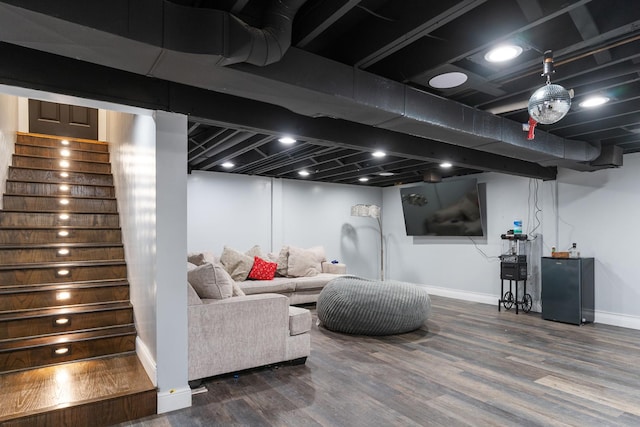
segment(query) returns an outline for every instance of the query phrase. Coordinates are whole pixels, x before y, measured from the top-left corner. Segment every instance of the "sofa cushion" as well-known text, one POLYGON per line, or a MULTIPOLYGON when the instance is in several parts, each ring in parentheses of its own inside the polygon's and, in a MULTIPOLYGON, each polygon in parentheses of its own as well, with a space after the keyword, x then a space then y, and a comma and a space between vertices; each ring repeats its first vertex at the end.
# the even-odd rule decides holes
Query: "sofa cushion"
MULTIPOLYGON (((246 280, 253 265, 255 255, 250 255, 244 254, 226 246, 225 246, 221 256, 220 261, 224 268, 231 276, 234 281, 242 281, 246 280)), ((254 247, 249 252, 253 252, 254 247)))
POLYGON ((232 296, 244 296, 246 295, 241 288, 237 282, 233 281, 232 288, 232 296))
POLYGON ((322 290, 329 281, 338 277, 337 275, 325 273, 321 273, 317 275, 309 277, 299 277, 294 279, 295 287, 295 292, 302 291, 322 290))
POLYGON ((294 292, 296 288, 295 279, 287 278, 281 278, 277 277, 272 280, 243 281, 238 283, 246 295, 249 295, 265 293, 277 293, 281 294, 294 292))
POLYGON ((210 252, 194 252, 188 254, 187 261, 198 266, 204 264, 205 262, 209 262, 213 264, 219 262, 215 255, 210 252))
POLYGON ((267 258, 269 261, 277 263, 277 267, 276 274, 277 277, 287 277, 288 261, 289 251, 289 247, 285 245, 281 249, 279 253, 272 252, 267 254, 267 258))
POLYGON ((289 306, 289 331, 291 336, 293 336, 308 332, 311 328, 312 322, 311 314, 309 310, 302 308, 293 306, 289 306))
POLYGON ((307 249, 303 249, 291 246, 289 248, 288 266, 287 275, 290 277, 314 276, 322 272, 322 262, 325 261, 324 249, 320 246, 307 249))
POLYGON ((269 262, 263 259, 258 256, 255 256, 253 266, 248 276, 249 279, 256 280, 273 280, 277 267, 277 263, 269 262))
POLYGON ((218 264, 212 264, 207 262, 188 272, 188 280, 200 298, 219 299, 228 298, 232 296, 233 281, 227 272, 218 264))
POLYGON ((202 301, 195 291, 191 285, 187 281, 188 302, 188 306, 197 305, 202 304, 202 301))

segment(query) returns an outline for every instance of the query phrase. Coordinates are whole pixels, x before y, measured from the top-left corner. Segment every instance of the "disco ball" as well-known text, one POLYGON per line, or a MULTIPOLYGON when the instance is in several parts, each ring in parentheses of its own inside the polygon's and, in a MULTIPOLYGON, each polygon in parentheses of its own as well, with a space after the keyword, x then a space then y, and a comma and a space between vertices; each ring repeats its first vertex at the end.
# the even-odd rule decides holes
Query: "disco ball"
POLYGON ((530 116, 539 123, 544 124, 552 124, 557 122, 563 118, 569 110, 571 105, 571 99, 568 91, 562 86, 554 84, 548 84, 535 91, 529 100, 528 107, 528 111, 530 116))

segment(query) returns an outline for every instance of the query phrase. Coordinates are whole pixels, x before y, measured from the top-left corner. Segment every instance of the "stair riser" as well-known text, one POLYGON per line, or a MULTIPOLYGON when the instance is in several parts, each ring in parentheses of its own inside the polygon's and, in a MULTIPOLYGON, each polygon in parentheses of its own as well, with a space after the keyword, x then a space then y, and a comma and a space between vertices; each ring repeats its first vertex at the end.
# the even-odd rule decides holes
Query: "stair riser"
POLYGON ((19 134, 17 137, 16 143, 21 144, 37 146, 54 147, 60 148, 64 147, 72 149, 101 152, 108 152, 108 145, 104 143, 81 142, 70 139, 66 140, 70 143, 66 146, 61 143, 62 139, 42 137, 38 137, 29 135, 23 135, 19 134))
POLYGON ((70 160, 77 160, 99 162, 109 162, 109 154, 105 153, 86 151, 72 149, 65 147, 41 147, 28 145, 16 144, 15 149, 15 153, 19 155, 29 156, 44 157, 56 159, 66 158, 70 160), (67 150, 69 154, 63 157, 62 150, 67 150))
POLYGON ((126 301, 130 298, 128 285, 121 285, 119 286, 111 286, 71 289, 56 289, 34 292, 16 292, 15 294, 7 293, 0 295, 0 311, 22 310, 64 306, 68 305, 83 304, 92 304, 106 302, 126 301), (69 298, 63 299, 58 298, 62 292, 69 292, 69 298))
POLYGON ((70 229, 64 231, 68 231, 68 236, 59 236, 57 230, 30 230, 26 229, 14 230, 9 230, 5 229, 0 231, 0 244, 7 245, 29 244, 72 243, 122 243, 121 234, 120 230, 113 229, 107 230, 90 230, 70 229))
POLYGON ((47 283, 65 283, 79 281, 126 279, 127 275, 126 265, 118 265, 116 266, 93 266, 25 269, 0 270, 0 282, 5 286, 17 286, 47 283))
POLYGON ((77 185, 46 183, 37 183, 8 181, 6 185, 6 194, 46 196, 57 196, 88 197, 113 198, 115 194, 114 188, 106 186, 97 186, 77 185))
POLYGON ((114 246, 112 247, 77 247, 69 248, 69 253, 65 255, 58 254, 58 248, 11 249, 0 249, 0 265, 18 265, 26 263, 70 262, 76 261, 124 260, 124 250, 122 246, 114 246))
POLYGON ((41 335, 56 334, 65 332, 85 330, 96 328, 101 328, 111 326, 133 324, 133 308, 125 308, 95 312, 64 314, 14 320, 0 322, 0 340, 22 338, 41 335), (59 322, 67 320, 65 324, 59 322))
POLYGON ((55 159, 42 158, 14 155, 12 164, 14 167, 27 168, 46 169, 59 171, 66 170, 80 172, 107 173, 111 172, 109 163, 99 163, 74 160, 69 160, 69 166, 65 167, 60 165, 61 160, 55 159))
POLYGON ((115 228, 119 228, 119 216, 117 213, 105 214, 97 213, 89 214, 69 213, 69 219, 61 219, 60 214, 54 213, 6 212, 8 211, 0 211, 0 227, 54 227, 58 226, 79 227, 88 227, 92 226, 96 227, 115 228))
POLYGON ((10 167, 9 172, 9 180, 21 181, 40 182, 63 183, 85 185, 113 185, 113 179, 111 174, 94 174, 87 172, 69 172, 67 177, 61 176, 61 171, 55 171, 42 169, 20 168, 10 167))
POLYGON ((3 200, 5 210, 30 211, 79 212, 95 212, 99 213, 108 212, 117 213, 117 203, 115 199, 87 199, 67 197, 54 197, 22 196, 4 195, 3 200), (63 199, 67 201, 67 205, 62 203, 63 199))
POLYGON ((134 351, 135 349, 135 333, 123 336, 109 337, 86 341, 57 344, 35 348, 4 352, 0 353, 0 366, 5 367, 4 372, 21 370, 96 357, 119 354, 134 351), (54 350, 62 347, 66 347, 70 349, 68 353, 59 356, 54 354, 54 350))

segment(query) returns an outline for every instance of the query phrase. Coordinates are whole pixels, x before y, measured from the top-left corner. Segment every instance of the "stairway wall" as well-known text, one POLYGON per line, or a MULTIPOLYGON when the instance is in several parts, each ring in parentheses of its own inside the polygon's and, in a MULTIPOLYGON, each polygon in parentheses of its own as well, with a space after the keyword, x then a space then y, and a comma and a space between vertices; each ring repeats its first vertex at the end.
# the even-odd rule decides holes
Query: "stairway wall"
MULTIPOLYGON (((16 133, 18 129, 18 97, 0 93, 0 189, 4 191, 7 177, 16 138, 16 133)), ((0 209, 4 208, 2 207, 3 202, 0 197, 0 209)))
MULTIPOLYGON (((158 413, 191 406, 191 396, 187 381, 187 309, 185 256, 187 252, 186 211, 187 118, 183 115, 156 111, 152 116, 127 114, 108 110, 106 132, 111 148, 111 162, 121 220, 121 226, 125 247, 132 301, 135 311, 139 340, 149 352, 150 360, 142 360, 149 375, 159 388, 158 413)), ((143 358, 144 354, 138 347, 138 354, 143 358)))

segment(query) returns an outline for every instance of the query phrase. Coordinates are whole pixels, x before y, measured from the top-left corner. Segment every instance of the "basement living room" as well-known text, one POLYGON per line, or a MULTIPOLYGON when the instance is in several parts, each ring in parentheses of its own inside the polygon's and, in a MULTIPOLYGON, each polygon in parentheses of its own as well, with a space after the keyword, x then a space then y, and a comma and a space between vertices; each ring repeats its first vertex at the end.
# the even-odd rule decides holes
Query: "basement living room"
MULTIPOLYGON (((321 425, 325 426, 451 425, 640 425, 640 369, 635 361, 640 343, 639 266, 633 247, 639 233, 634 220, 639 215, 640 143, 638 136, 637 11, 624 1, 450 1, 435 5, 420 2, 232 1, 150 0, 76 9, 39 2, 0 1, 0 118, 0 182, 8 201, 11 168, 30 135, 29 100, 66 104, 98 110, 98 140, 107 143, 122 244, 135 333, 128 353, 140 367, 135 381, 150 383, 154 414, 139 418, 125 403, 117 410, 104 403, 104 418, 91 410, 98 403, 88 397, 101 383, 126 388, 126 381, 85 378, 70 385, 70 374, 44 374, 26 385, 49 392, 50 409, 68 425, 321 425), (413 283, 430 295, 431 309, 424 325, 408 333, 380 337, 333 332, 319 324, 316 304, 299 305, 311 313, 310 353, 304 364, 277 363, 205 378, 199 388, 189 383, 189 304, 185 255, 199 251, 221 256, 225 246, 244 252, 257 245, 267 254, 288 245, 300 248, 323 247, 327 260, 344 264, 348 275, 413 283), (221 17, 257 29, 274 6, 295 3, 302 8, 293 23, 291 46, 270 65, 211 54, 205 30, 217 25, 186 25, 221 17), (594 260, 594 318, 578 325, 544 319, 543 264, 555 252, 567 253, 575 242, 581 258, 594 260), (471 180, 477 183, 482 215, 482 233, 468 236, 421 235, 408 231, 405 209, 433 202, 417 188, 471 180), (530 305, 506 303, 501 256, 513 254, 505 235, 518 226, 526 237, 526 291, 530 305), (545 83, 539 73, 571 90, 572 108, 558 123, 535 125, 524 101, 545 83), (507 39, 523 43, 521 57, 505 65, 486 65, 489 46, 507 39), (440 73, 466 76, 461 87, 437 87, 440 73), (588 95, 606 93, 610 99, 597 110, 581 105, 588 95), (352 216, 355 205, 378 206, 380 218, 352 216), (72 399, 84 408, 84 418, 66 412, 72 399), (557 74, 548 69, 550 45, 555 49, 557 74), (290 134, 298 140, 285 149, 277 139, 290 134), (479 24, 491 20, 495 33, 479 24)), ((0 376, 8 407, 38 426, 25 394, 5 381, 14 372, 0 376)), ((0 259, 3 273, 13 268, 0 259)))
MULTIPOLYGON (((348 336, 312 326, 312 352, 304 366, 274 366, 221 376, 204 381, 208 392, 189 396, 191 408, 178 410, 172 400, 166 413, 125 425, 189 425, 212 424, 297 425, 301 420, 322 425, 463 424, 553 424, 559 419, 571 420, 567 424, 593 425, 597 424, 632 425, 637 422, 639 403, 632 360, 638 345, 638 316, 627 302, 634 292, 628 247, 608 244, 619 220, 640 210, 634 197, 640 159, 637 155, 626 155, 626 168, 586 174, 561 169, 557 181, 547 182, 493 173, 475 175, 486 188, 486 237, 472 238, 410 237, 405 232, 400 187, 383 188, 258 177, 216 172, 181 173, 179 163, 187 154, 175 155, 176 144, 163 144, 163 135, 185 134, 185 118, 149 113, 111 104, 112 109, 103 113, 112 154, 114 174, 122 176, 118 193, 134 305, 139 332, 139 357, 147 357, 155 367, 160 403, 163 399, 160 379, 174 377, 174 386, 165 394, 190 393, 184 370, 186 355, 174 347, 186 329, 178 330, 177 313, 186 309, 186 297, 178 284, 185 281, 184 257, 166 252, 211 251, 219 255, 225 244, 243 251, 256 244, 274 251, 284 244, 308 247, 322 244, 328 257, 346 264, 348 273, 371 278, 379 277, 379 230, 374 219, 351 217, 351 207, 358 203, 381 205, 386 277, 423 285, 432 297, 432 312, 424 327, 411 333, 387 337, 348 336), (533 266, 527 287, 535 302, 532 312, 499 311, 496 303, 500 297, 499 255, 505 250, 500 235, 513 226, 513 218, 523 218, 523 231, 541 238, 540 254, 549 257, 552 245, 566 249, 577 240, 583 257, 595 257, 595 323, 577 326, 541 319, 539 266, 533 266), (165 208, 160 212, 161 200, 156 200, 156 243, 144 241, 153 234, 139 219, 149 218, 150 200, 141 196, 154 179, 165 208), (168 174, 162 159, 175 163, 176 175, 168 174), (147 249, 156 244, 156 259, 147 249), (154 320, 149 307, 154 304, 157 316, 154 320), (157 348, 144 350, 155 339, 157 348), (144 283, 155 283, 155 290, 144 283)), ((3 152, 11 152, 11 136, 20 130, 19 105, 27 99, 11 95, 1 95, 3 152)), ((60 96, 4 87, 2 91, 60 101, 60 96)), ((76 99, 80 103, 105 107, 94 101, 76 99)), ((1 156, 6 165, 11 156, 1 156)))

